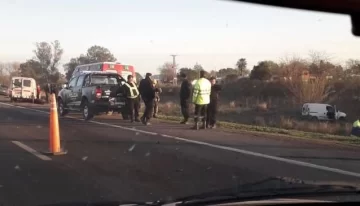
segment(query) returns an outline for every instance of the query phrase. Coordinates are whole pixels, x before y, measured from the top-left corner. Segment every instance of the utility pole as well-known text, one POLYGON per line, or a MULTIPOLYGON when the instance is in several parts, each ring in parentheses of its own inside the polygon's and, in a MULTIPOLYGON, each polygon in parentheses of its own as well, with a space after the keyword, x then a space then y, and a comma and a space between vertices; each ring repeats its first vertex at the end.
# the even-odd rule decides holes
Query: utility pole
POLYGON ((175 54, 171 55, 169 55, 173 57, 173 67, 174 73, 175 75, 173 80, 173 84, 177 85, 177 75, 176 60, 176 56, 179 56, 177 55, 173 55, 175 54))

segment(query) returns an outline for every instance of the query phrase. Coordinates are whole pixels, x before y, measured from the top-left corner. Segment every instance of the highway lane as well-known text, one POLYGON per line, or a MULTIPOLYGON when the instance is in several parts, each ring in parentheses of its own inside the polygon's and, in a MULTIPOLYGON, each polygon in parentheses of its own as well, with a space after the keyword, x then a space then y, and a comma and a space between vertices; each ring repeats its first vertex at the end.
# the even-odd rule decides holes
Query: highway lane
MULTIPOLYGON (((4 176, 0 177, 1 203, 16 205, 30 205, 25 203, 49 203, 59 201, 92 200, 154 200, 160 198, 172 198, 225 188, 239 188, 243 184, 259 181, 273 176, 294 177, 308 180, 337 181, 346 181, 357 182, 358 178, 320 170, 252 156, 173 139, 158 135, 146 134, 136 131, 131 131, 120 128, 65 118, 60 120, 61 128, 62 145, 69 151, 68 155, 51 157, 51 161, 44 161, 16 146, 11 141, 19 141, 38 151, 47 150, 48 126, 48 114, 0 105, 0 148, 6 155, 1 156, 1 165, 4 176)), ((201 138, 215 132, 198 135, 175 124, 159 125, 155 124, 151 128, 140 125, 132 126, 136 129, 161 132, 174 135, 177 130, 182 130, 181 136, 189 138, 201 138)), ((109 124, 129 126, 127 122, 104 116, 95 120, 109 124)), ((278 181, 271 181, 263 186, 271 188, 291 185, 278 181)), ((221 136, 226 145, 236 147, 240 145, 235 142, 228 142, 231 138, 226 134, 221 136)), ((255 138, 240 136, 242 140, 255 138)))
MULTIPOLYGON (((221 130, 201 131, 195 131, 188 129, 192 126, 186 126, 173 123, 167 123, 165 124, 156 120, 151 127, 146 127, 139 124, 131 124, 126 121, 121 120, 118 115, 109 116, 105 115, 95 117, 94 121, 110 125, 120 125, 127 127, 134 127, 139 130, 162 134, 165 134, 177 137, 185 137, 190 139, 239 149, 247 151, 255 152, 267 155, 320 165, 352 172, 360 173, 360 167, 357 166, 360 164, 360 146, 352 146, 342 145, 320 141, 291 138, 273 135, 257 134, 237 131, 235 132, 225 132, 221 130)), ((44 106, 35 106, 30 104, 26 105, 45 111, 49 110, 44 106)), ((81 119, 80 115, 71 114, 71 116, 81 119)))

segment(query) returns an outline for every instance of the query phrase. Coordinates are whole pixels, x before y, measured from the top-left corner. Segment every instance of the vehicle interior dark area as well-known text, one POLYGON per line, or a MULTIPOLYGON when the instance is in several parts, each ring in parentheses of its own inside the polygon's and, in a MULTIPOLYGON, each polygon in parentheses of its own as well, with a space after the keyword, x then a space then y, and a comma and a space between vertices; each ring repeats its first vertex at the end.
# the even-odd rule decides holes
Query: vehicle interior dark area
POLYGON ((360 0, 303 0, 299 1, 283 0, 233 0, 235 1, 253 3, 266 5, 283 7, 296 9, 300 9, 314 11, 326 12, 342 14, 347 14, 351 16, 352 32, 354 36, 360 36, 360 0))

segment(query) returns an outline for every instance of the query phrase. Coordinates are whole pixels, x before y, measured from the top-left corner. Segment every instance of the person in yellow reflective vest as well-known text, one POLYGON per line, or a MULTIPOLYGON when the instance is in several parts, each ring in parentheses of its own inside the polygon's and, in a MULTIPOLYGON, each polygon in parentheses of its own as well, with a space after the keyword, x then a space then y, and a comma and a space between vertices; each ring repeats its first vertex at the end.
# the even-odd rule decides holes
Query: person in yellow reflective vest
POLYGON ((357 120, 353 123, 352 132, 351 130, 351 135, 353 135, 359 137, 360 137, 360 121, 359 119, 357 120))
POLYGON ((154 101, 153 116, 155 118, 157 118, 158 111, 159 109, 158 110, 158 106, 160 99, 160 93, 162 93, 162 90, 159 85, 157 80, 154 79, 153 81, 153 85, 155 89, 155 96, 154 101))
POLYGON ((192 101, 195 105, 195 109, 194 120, 195 124, 193 128, 195 129, 199 129, 199 121, 203 121, 203 125, 202 128, 206 129, 206 121, 207 107, 210 102, 211 84, 209 80, 205 78, 205 71, 201 70, 203 71, 200 71, 200 79, 197 80, 193 88, 193 92, 192 101))
POLYGON ((140 103, 139 92, 136 84, 132 75, 128 75, 128 80, 125 84, 126 90, 125 88, 125 93, 127 101, 126 102, 126 107, 127 107, 131 122, 134 122, 134 119, 136 122, 140 122, 139 115, 140 103))

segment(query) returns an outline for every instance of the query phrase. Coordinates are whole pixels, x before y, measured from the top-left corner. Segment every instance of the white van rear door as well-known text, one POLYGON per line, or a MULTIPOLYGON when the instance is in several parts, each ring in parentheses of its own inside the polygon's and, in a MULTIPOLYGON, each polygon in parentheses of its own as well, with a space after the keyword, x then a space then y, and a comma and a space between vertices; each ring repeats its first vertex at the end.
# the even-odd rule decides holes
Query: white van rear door
POLYGON ((12 79, 11 88, 11 96, 14 98, 21 98, 22 92, 21 86, 22 84, 22 79, 20 78, 14 78, 12 79))
POLYGON ((33 90, 34 85, 32 84, 34 84, 31 79, 23 79, 22 84, 22 98, 24 98, 31 99, 33 95, 34 89, 33 90))

